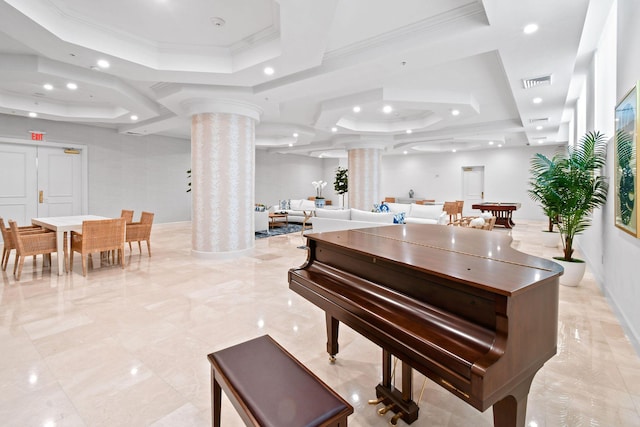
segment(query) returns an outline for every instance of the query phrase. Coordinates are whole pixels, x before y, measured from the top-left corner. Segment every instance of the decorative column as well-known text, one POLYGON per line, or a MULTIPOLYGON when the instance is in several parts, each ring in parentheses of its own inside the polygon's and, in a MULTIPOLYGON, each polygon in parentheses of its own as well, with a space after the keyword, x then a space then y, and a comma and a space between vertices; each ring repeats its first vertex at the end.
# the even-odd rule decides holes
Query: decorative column
POLYGON ((191 135, 192 217, 192 254, 199 257, 214 258, 231 258, 244 255, 251 252, 255 245, 254 223, 255 175, 255 126, 259 118, 260 111, 257 107, 236 102, 207 100, 189 103, 190 111, 199 110, 207 112, 197 112, 192 115, 191 135))
POLYGON ((355 148, 348 150, 349 188, 349 203, 350 207, 362 210, 370 211, 375 203, 380 203, 380 189, 381 148, 355 148))

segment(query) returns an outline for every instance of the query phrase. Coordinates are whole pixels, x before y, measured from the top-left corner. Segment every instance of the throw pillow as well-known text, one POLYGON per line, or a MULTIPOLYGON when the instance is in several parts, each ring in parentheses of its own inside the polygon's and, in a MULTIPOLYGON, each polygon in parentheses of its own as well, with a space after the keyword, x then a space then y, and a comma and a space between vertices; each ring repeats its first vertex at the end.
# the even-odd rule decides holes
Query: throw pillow
POLYGON ((394 214, 394 218, 393 222, 396 224, 404 224, 405 222, 405 212, 402 212, 394 214))
POLYGON ((388 212, 390 211, 389 206, 385 203, 384 202, 380 204, 380 212, 388 212))

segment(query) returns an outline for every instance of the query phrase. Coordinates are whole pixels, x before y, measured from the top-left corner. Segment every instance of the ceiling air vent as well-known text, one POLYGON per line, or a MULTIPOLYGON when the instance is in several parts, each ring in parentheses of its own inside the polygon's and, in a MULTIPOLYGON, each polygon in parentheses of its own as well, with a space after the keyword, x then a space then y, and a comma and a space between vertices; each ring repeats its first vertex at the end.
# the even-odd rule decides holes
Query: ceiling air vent
POLYGON ((126 131, 126 134, 134 136, 143 136, 146 134, 137 132, 130 131, 126 131))
POLYGON ((549 118, 547 117, 543 118, 536 118, 530 119, 530 123, 532 124, 537 123, 545 123, 549 121, 549 118))
POLYGON ((535 78, 527 79, 522 79, 522 81, 524 89, 528 89, 534 87, 551 85, 551 75, 547 75, 549 76, 543 76, 535 78))

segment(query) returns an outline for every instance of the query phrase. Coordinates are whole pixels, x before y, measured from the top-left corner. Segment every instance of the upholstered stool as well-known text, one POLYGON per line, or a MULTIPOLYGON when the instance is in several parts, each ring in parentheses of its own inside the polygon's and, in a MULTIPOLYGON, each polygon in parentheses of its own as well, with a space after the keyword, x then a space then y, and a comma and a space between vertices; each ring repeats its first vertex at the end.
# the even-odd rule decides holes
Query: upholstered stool
POLYGON ((325 384, 269 336, 265 335, 246 342, 209 354, 208 358, 212 367, 212 415, 214 427, 220 427, 221 390, 223 390, 247 426, 300 427, 322 426, 343 427, 347 426, 347 416, 353 413, 353 407, 325 384))

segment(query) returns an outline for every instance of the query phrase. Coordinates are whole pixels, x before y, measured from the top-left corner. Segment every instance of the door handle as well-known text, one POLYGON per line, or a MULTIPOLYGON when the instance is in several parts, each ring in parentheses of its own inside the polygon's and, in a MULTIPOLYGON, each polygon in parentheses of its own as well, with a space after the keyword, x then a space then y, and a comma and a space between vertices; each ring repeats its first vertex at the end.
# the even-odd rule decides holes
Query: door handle
POLYGON ((41 189, 39 192, 39 203, 42 204, 43 202, 43 197, 44 199, 43 192, 41 189))

